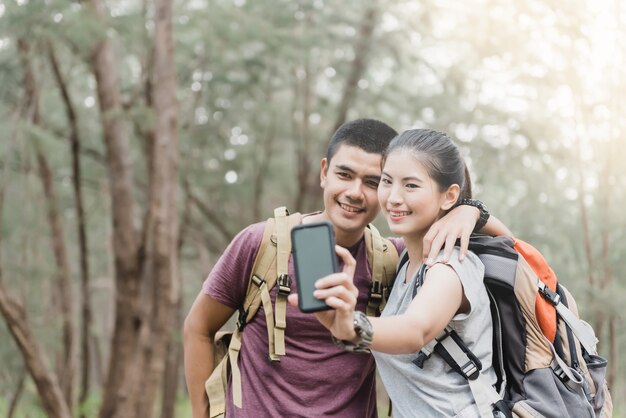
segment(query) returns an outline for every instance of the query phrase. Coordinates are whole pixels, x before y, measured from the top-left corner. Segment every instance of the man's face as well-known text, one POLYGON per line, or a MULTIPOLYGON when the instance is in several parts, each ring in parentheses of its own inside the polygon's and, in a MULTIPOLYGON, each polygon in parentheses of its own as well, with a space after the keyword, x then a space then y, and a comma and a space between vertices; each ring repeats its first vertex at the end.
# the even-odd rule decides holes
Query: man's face
POLYGON ((381 154, 368 153, 358 147, 347 145, 341 145, 330 161, 323 159, 321 165, 321 186, 324 190, 324 212, 327 218, 334 226, 338 244, 352 246, 360 237, 366 225, 372 221, 378 213, 379 209, 377 190, 381 174, 381 154))

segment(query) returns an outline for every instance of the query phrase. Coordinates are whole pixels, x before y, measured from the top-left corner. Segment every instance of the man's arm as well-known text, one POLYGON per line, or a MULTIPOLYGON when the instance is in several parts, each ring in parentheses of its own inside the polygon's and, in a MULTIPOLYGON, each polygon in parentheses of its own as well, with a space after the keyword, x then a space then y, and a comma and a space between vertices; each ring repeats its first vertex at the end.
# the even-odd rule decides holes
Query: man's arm
POLYGON ((513 237, 513 233, 498 219, 494 215, 490 215, 490 216, 486 224, 479 232, 483 234, 494 236, 508 236, 513 237))
POLYGON ((215 366, 213 362, 214 339, 217 332, 233 314, 236 310, 223 304, 201 291, 195 300, 184 322, 184 362, 185 376, 191 404, 193 418, 208 418, 209 403, 205 391, 205 383, 215 366))
MULTIPOLYGON (((442 218, 433 224, 424 238, 423 247, 423 255, 427 264, 431 265, 436 258, 442 248, 444 248, 444 260, 448 261, 455 244, 456 240, 460 238, 460 254, 459 259, 462 261, 467 253, 469 242, 469 238, 479 218, 479 209, 473 206, 465 205, 460 205, 452 210, 442 218)), ((499 236, 504 235, 513 236, 512 232, 498 219, 494 216, 490 215, 486 224, 479 232, 494 236, 499 236)))

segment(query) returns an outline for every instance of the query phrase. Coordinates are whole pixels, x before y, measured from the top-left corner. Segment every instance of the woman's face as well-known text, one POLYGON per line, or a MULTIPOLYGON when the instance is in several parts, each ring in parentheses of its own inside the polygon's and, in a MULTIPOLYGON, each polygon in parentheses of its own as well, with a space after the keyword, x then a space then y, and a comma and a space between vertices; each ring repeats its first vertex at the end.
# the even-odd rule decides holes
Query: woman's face
POLYGON ((431 225, 439 218, 443 211, 449 209, 457 199, 449 195, 448 191, 440 191, 439 185, 430 177, 425 167, 412 153, 405 149, 398 149, 389 154, 384 165, 380 184, 378 188, 378 198, 383 212, 393 233, 402 236, 417 234, 425 234, 431 225))

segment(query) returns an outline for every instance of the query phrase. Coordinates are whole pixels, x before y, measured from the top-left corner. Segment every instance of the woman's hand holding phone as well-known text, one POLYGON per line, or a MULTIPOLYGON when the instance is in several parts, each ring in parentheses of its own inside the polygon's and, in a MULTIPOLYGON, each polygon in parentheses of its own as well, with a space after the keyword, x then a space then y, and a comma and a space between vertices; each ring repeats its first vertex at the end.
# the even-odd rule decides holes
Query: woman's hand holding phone
MULTIPOLYGON (((356 337, 354 326, 353 318, 358 296, 358 290, 353 283, 353 278, 356 266, 356 262, 348 250, 337 245, 335 247, 337 255, 343 260, 344 266, 342 272, 331 274, 320 279, 315 282, 316 289, 314 293, 314 297, 324 300, 327 305, 333 309, 325 311, 316 312, 315 314, 319 321, 338 339, 351 341, 356 337)), ((297 295, 290 295, 289 301, 293 306, 297 305, 297 295)))

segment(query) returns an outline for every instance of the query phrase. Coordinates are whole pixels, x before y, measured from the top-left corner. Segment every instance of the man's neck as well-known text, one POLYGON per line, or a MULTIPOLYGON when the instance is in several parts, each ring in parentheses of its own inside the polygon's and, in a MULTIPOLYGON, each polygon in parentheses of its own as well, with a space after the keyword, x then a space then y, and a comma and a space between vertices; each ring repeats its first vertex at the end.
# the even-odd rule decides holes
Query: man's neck
POLYGON ((364 229, 357 233, 345 234, 338 233, 335 229, 336 243, 341 246, 345 248, 350 248, 356 245, 362 238, 364 234, 364 229))

